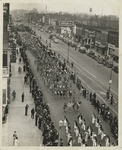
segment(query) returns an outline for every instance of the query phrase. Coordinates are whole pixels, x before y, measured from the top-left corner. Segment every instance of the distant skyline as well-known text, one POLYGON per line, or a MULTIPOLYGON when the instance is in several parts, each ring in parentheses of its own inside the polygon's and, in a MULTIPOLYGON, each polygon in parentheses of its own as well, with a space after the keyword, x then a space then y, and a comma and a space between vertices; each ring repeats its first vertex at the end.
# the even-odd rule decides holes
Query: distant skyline
POLYGON ((91 14, 94 15, 94 14, 99 15, 112 15, 119 16, 119 5, 118 0, 74 0, 76 1, 70 0, 43 0, 39 1, 35 1, 35 3, 24 3, 24 1, 17 3, 10 3, 10 10, 18 9, 22 9, 31 10, 34 8, 35 8, 39 11, 37 12, 46 12, 46 5, 47 7, 47 12, 60 12, 77 13, 85 13, 90 14, 89 9, 90 8, 92 8, 92 10, 91 14))

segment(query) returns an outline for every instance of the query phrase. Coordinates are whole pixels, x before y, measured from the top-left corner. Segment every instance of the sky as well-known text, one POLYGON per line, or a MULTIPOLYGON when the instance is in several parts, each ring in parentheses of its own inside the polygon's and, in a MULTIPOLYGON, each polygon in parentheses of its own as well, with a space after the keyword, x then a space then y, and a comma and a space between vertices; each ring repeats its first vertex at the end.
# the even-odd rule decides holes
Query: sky
POLYGON ((47 7, 47 12, 53 11, 57 12, 61 12, 78 13, 85 13, 90 14, 89 9, 90 8, 92 8, 92 10, 91 14, 102 15, 112 15, 119 16, 119 12, 122 7, 120 9, 120 2, 118 2, 122 0, 38 0, 40 1, 36 0, 34 1, 30 0, 29 2, 24 0, 24 1, 21 0, 17 3, 10 3, 10 10, 19 9, 23 9, 32 10, 33 8, 37 8, 38 12, 46 11, 46 5, 47 7))

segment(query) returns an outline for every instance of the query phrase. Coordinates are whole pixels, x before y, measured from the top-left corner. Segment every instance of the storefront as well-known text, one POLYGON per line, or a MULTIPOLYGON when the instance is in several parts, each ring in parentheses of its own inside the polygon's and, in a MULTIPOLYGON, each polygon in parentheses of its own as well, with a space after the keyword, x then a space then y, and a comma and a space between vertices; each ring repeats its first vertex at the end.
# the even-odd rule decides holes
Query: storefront
POLYGON ((101 42, 96 41, 95 43, 95 47, 96 51, 100 53, 102 55, 107 55, 107 45, 103 45, 101 42))
POLYGON ((115 49, 112 53, 111 55, 113 56, 113 60, 118 63, 119 61, 119 50, 120 49, 116 48, 115 49))
POLYGON ((112 51, 115 51, 115 45, 111 44, 108 43, 108 53, 106 54, 110 55, 114 52, 112 51))
POLYGON ((108 32, 106 31, 100 30, 96 30, 95 39, 95 47, 96 51, 103 55, 107 55, 107 46, 108 32))

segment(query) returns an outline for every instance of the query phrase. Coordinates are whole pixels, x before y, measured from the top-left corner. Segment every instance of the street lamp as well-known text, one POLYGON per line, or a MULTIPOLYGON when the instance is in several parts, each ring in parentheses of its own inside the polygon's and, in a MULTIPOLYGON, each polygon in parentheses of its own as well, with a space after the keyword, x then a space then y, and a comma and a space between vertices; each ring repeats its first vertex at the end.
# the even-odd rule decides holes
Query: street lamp
MULTIPOLYGON (((111 70, 109 82, 109 95, 110 93, 112 81, 112 68, 111 66, 111 70)), ((112 65, 113 67, 113 63, 112 61, 112 65)))

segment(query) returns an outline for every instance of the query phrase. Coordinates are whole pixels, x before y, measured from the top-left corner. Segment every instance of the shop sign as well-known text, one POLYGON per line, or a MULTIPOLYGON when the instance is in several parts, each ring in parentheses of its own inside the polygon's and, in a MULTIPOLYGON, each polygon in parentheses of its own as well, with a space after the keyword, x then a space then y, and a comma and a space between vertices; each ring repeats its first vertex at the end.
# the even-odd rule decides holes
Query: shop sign
POLYGON ((108 48, 115 49, 115 45, 111 44, 108 43, 108 48))

